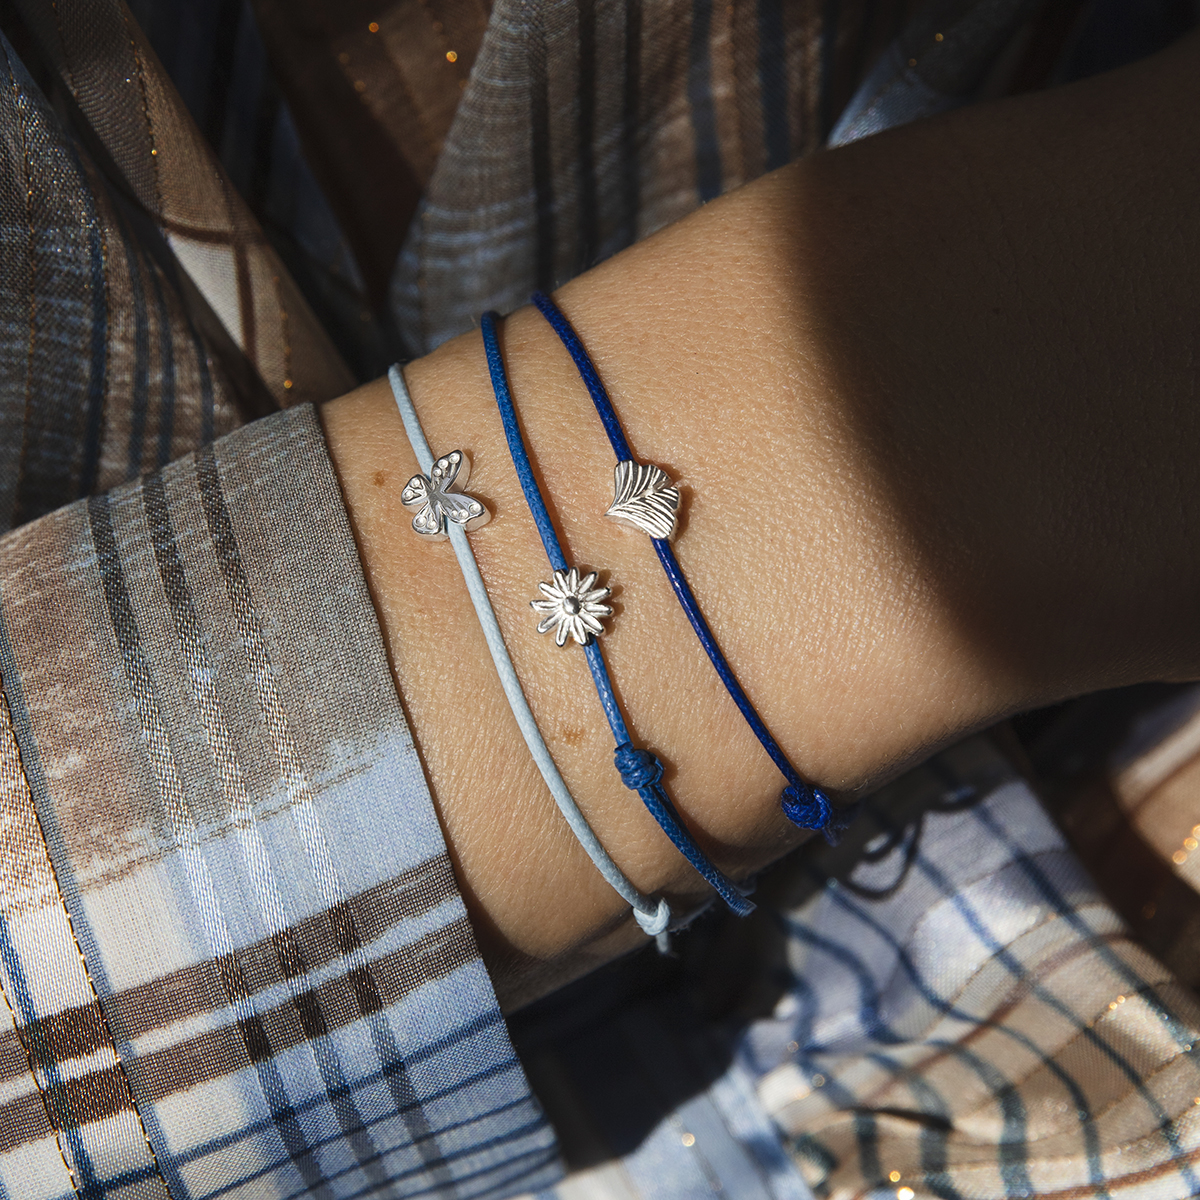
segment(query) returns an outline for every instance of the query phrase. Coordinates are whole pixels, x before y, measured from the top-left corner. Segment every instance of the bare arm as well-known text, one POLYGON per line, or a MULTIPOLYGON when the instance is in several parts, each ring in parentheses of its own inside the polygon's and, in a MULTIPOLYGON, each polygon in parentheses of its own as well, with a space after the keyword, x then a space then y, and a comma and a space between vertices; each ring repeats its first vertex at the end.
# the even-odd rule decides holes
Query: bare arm
MULTIPOLYGON (((665 466, 685 487, 686 519, 676 550, 732 665, 794 762, 820 784, 853 793, 1002 715, 1108 685, 1199 674, 1200 416, 1196 363, 1200 302, 1200 43, 1193 37, 1159 57, 1081 85, 967 110, 806 160, 743 188, 572 282, 558 297, 595 357, 639 457, 665 466)), ((486 959, 508 1008, 630 946, 641 936, 577 847, 525 751, 490 663, 452 553, 411 536, 399 492, 416 467, 383 380, 326 407, 325 422, 402 693, 486 959)), ((637 737, 669 763, 671 791, 702 842, 729 872, 750 872, 800 839, 778 811, 779 777, 721 690, 645 540, 601 519, 611 497, 612 456, 572 363, 540 316, 527 308, 507 320, 503 348, 533 456, 576 563, 609 572, 621 605, 605 647, 637 737)), ((613 771, 611 740, 580 654, 537 635, 528 603, 549 571, 505 448, 478 335, 463 336, 407 369, 410 386, 435 454, 460 447, 473 457, 472 486, 496 515, 472 540, 525 690, 565 779, 614 858, 643 890, 695 897, 697 881, 613 771)))

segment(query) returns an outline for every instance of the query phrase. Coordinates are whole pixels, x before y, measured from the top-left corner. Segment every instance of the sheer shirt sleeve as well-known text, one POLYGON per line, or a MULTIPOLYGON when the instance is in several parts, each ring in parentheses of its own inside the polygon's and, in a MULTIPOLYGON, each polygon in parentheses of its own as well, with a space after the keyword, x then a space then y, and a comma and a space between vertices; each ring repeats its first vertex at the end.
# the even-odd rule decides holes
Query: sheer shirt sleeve
POLYGON ((561 1174, 554 1137, 529 1090, 473 938, 390 670, 315 412, 302 406, 258 422, 140 481, 72 505, 6 535, 0 555, 0 1196, 40 1200, 80 1194, 123 1198, 505 1196, 546 1186, 561 1174))

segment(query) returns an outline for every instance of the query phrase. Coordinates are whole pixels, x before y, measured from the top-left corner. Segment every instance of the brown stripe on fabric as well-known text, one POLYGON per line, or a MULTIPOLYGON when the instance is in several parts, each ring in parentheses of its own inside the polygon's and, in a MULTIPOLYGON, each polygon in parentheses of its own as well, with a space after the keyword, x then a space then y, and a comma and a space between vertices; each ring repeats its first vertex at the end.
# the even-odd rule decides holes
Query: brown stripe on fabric
MULTIPOLYGON (((1093 940, 1073 942, 1038 964, 1037 977, 1030 972, 1014 979, 1003 1000, 977 1021, 966 1034, 952 1044, 939 1047, 933 1054, 917 1063, 899 1070, 873 1090, 862 1097, 860 1102, 867 1108, 877 1106, 896 1084, 912 1076, 925 1075, 939 1063, 955 1057, 959 1050, 993 1032, 1006 1033, 1005 1019, 1040 986, 1040 978, 1060 969, 1094 949, 1095 940, 1112 945, 1125 943, 1137 946, 1126 931, 1115 931, 1094 936, 1093 940)), ((1090 1028, 1076 1022, 1071 1042, 1090 1028)), ((1040 1069, 1050 1059, 1050 1054, 1039 1047, 1041 1061, 1035 1069, 1040 1069)), ((857 1193, 854 1200, 860 1200, 866 1193, 857 1193)), ((1072 1019, 1063 1015, 1062 1020, 1068 1021, 1072 1019)))
MULTIPOLYGON (((1055 1190, 1037 1190, 1037 1200, 1095 1200, 1099 1196, 1115 1196, 1119 1189, 1132 1187, 1158 1179, 1185 1166, 1190 1166, 1200 1162, 1200 1148, 1185 1152, 1173 1151, 1169 1157, 1152 1166, 1119 1175, 1105 1175, 1101 1186, 1091 1182, 1055 1190)), ((1135 1153, 1139 1144, 1156 1135, 1152 1133, 1135 1141, 1122 1144, 1118 1152, 1127 1155, 1135 1153)), ((879 1185, 877 1183, 854 1192, 850 1200, 865 1200, 870 1195, 879 1193, 879 1185)), ((957 1166, 971 1167, 978 1164, 950 1164, 951 1174, 957 1166)), ((1027 1157, 1026 1164, 1037 1165, 1039 1160, 1027 1157)), ((910 1175, 919 1175, 923 1173, 919 1168, 910 1175)), ((947 1173, 939 1172, 943 1180, 947 1173)))
MULTIPOLYGON (((251 1017, 196 1036, 180 1044, 129 1061, 127 1069, 145 1103, 159 1102, 168 1096, 239 1071, 300 1044, 305 1038, 323 1036, 360 1018, 352 999, 356 984, 353 971, 302 993, 295 1006, 291 1000, 251 1017), (297 1022, 297 1008, 309 1015, 297 1022)), ((381 997, 382 1005, 394 1005, 410 992, 476 960, 477 952, 469 922, 463 917, 374 962, 377 974, 389 983, 381 997)), ((43 1092, 47 1107, 69 1127, 104 1118, 131 1107, 119 1065, 91 1071, 43 1092)), ((37 1093, 0 1105, 0 1154, 55 1132, 37 1093)))
MULTIPOLYGON (((254 680, 254 689, 277 759, 279 774, 297 807, 312 805, 312 791, 275 680, 271 655, 259 618, 213 451, 208 448, 196 458, 196 474, 209 532, 226 586, 228 598, 254 680)), ((340 952, 352 966, 353 994, 364 1016, 383 1007, 379 983, 373 977, 372 967, 361 951, 364 943, 355 905, 335 906, 330 912, 329 933, 340 952)), ((372 1029, 379 1055, 393 1066, 386 1073, 386 1083, 423 1158, 437 1179, 442 1173, 440 1149, 429 1141, 430 1128, 418 1104, 414 1104, 412 1086, 383 1026, 372 1029)), ((289 930, 290 946, 280 949, 279 959, 302 964, 307 957, 289 930)), ((306 1028, 315 1029, 320 1014, 305 1009, 300 1016, 306 1028)), ((449 1176, 440 1182, 450 1186, 449 1176)))
MULTIPOLYGON (((361 1019, 354 998, 355 982, 351 973, 323 983, 282 1004, 257 1014, 254 1018, 202 1033, 179 1044, 130 1061, 129 1071, 141 1094, 152 1103, 191 1087, 245 1069, 250 1063, 248 1048, 252 1046, 255 1059, 273 1056, 301 1043, 306 1037, 319 1037, 361 1019), (309 1014, 298 1022, 297 1010, 309 1014)), ((410 992, 476 960, 477 952, 469 922, 463 917, 373 962, 375 977, 385 982, 381 998, 383 1005, 394 1005, 410 992)))
POLYGON ((56 1135, 56 1131, 50 1121, 40 1094, 32 1093, 0 1105, 0 1154, 6 1154, 22 1145, 56 1135))
POLYGON ((378 19, 377 5, 360 0, 328 4, 318 0, 250 0, 276 78, 292 112, 306 158, 349 241, 363 277, 369 302, 377 308, 385 302, 391 270, 422 191, 420 177, 360 97, 335 57, 334 46, 343 40, 342 31, 360 27, 365 38, 369 23, 378 19))
MULTIPOLYGON (((379 939, 399 922, 424 915, 458 893, 448 859, 441 854, 322 913, 307 918, 289 929, 237 952, 238 964, 227 956, 180 969, 168 975, 114 994, 108 1002, 109 1015, 123 1040, 131 1040, 179 1020, 227 1007, 230 995, 246 996, 282 980, 279 964, 291 964, 288 978, 324 966, 339 956, 379 939), (330 927, 336 932, 332 941, 327 932, 330 927)), ((96 1002, 62 1011, 37 1021, 37 1041, 56 1062, 64 1062, 112 1045, 96 1002)), ((372 971, 359 966, 346 974, 347 985, 364 1015, 377 1011, 388 1003, 372 971)), ((0 1033, 0 1080, 16 1078, 29 1071, 25 1053, 18 1035, 11 1030, 0 1033)), ((388 961, 387 957, 374 966, 375 971, 388 961)))
MULTIPOLYGON (((33 1057, 28 1046, 22 1042, 26 1060, 26 1079, 32 1082, 35 1090, 21 1098, 30 1101, 40 1109, 42 1120, 38 1120, 29 1109, 16 1112, 14 1116, 22 1129, 39 1127, 43 1121, 48 1131, 53 1131, 59 1159, 73 1190, 78 1194, 79 1190, 72 1167, 64 1150, 59 1132, 62 1126, 61 1122, 57 1122, 49 1100, 34 1069, 33 1057)), ((15 1029, 17 1022, 17 1016, 2 985, 0 985, 0 998, 15 1029)))
MULTIPOLYGON (((856 1101, 856 1106, 866 1110, 880 1110, 887 1096, 896 1086, 905 1086, 905 1080, 915 1076, 926 1076, 941 1062, 954 1058, 958 1050, 980 1040, 988 1033, 1006 1031, 1004 1022, 1038 985, 1038 978, 1027 975, 1015 981, 1002 1001, 972 1027, 970 1031, 951 1046, 940 1047, 935 1053, 917 1063, 902 1069, 856 1101)), ((1038 976, 1043 977, 1082 957, 1100 941, 1113 946, 1125 943, 1141 949, 1125 930, 1096 935, 1086 942, 1075 942, 1063 948, 1038 964, 1038 976)), ((1073 1035, 1052 1054, 1039 1048, 1039 1059, 1024 1078, 1048 1069, 1050 1063, 1076 1042, 1079 1037, 1090 1032, 1095 1019, 1108 1014, 1107 1006, 1087 1025, 1077 1024, 1073 1035)), ((1038 1196, 1085 1197, 1095 1196, 1094 1187, 1081 1187, 1050 1193, 1039 1192, 1038 1196)), ((1171 1168, 1169 1163, 1150 1172, 1120 1178, 1137 1182, 1156 1177, 1171 1168)), ((851 1200, 865 1200, 873 1188, 866 1186, 852 1193, 851 1200)), ((1142 1140, 1160 1136, 1161 1129, 1149 1130, 1142 1140)), ((1095 1050, 1102 1052, 1109 1047, 1095 1033, 1094 1038, 1102 1042, 1095 1050)), ((1100 1114, 1091 1111, 1086 1118, 1094 1121, 1100 1114)), ((1011 1087, 1019 1090, 1021 1083, 1013 1081, 1011 1087)), ((1106 1183, 1111 1184, 1118 1181, 1109 1179, 1106 1183)))
MULTIPOLYGON (((402 921, 422 916, 458 893, 448 858, 441 854, 326 911, 297 923, 288 931, 297 949, 288 961, 305 963, 308 971, 324 966, 346 952, 344 946, 328 936, 328 927, 344 928, 352 911, 365 943, 373 942, 402 921)), ((228 956, 179 969, 171 974, 113 995, 108 1007, 124 1038, 131 1040, 172 1022, 225 1006, 229 970, 228 956)), ((251 979, 264 981, 264 986, 280 981, 280 953, 269 937, 236 952, 243 972, 251 979)))
POLYGON ((1099 883, 1105 899, 1132 928, 1137 940, 1189 987, 1200 991, 1200 897, 1131 823, 1114 790, 1111 779, 1101 776, 1090 776, 1080 782, 1048 790, 1048 805, 1056 823, 1091 875, 1099 883))
MULTIPOLYGON (((1160 1178, 1171 1172, 1179 1170, 1182 1165, 1192 1165, 1200 1161, 1200 1148, 1185 1153, 1173 1152, 1168 1159, 1150 1167, 1120 1175, 1105 1176, 1103 1193, 1111 1195, 1118 1189, 1131 1187, 1160 1178)), ((1089 1183, 1068 1188, 1050 1191, 1039 1190, 1037 1194, 1038 1200, 1094 1200, 1099 1191, 1095 1184, 1089 1183)), ((1121 1152, 1128 1154, 1135 1148, 1127 1144, 1121 1147, 1121 1152)))
POLYGON ((14 1030, 9 1029, 0 1034, 0 1081, 18 1077, 28 1072, 28 1065, 20 1039, 14 1030))
POLYGON ((181 220, 163 216, 157 216, 156 221, 162 228, 173 235, 203 244, 226 246, 269 246, 269 240, 261 230, 254 229, 246 230, 227 228, 201 227, 181 220))
MULTIPOLYGON (((75 1007, 35 1022, 35 1036, 31 1043, 34 1065, 41 1068, 83 1057, 112 1045, 97 1004, 75 1007)), ((0 1080, 15 1078, 27 1073, 29 1065, 19 1036, 13 1029, 0 1033, 0 1080)))
MULTIPOLYGON (((331 903, 334 919, 310 925, 312 955, 293 929, 275 933, 247 951, 239 950, 219 961, 208 991, 240 1001, 235 1036, 220 1047, 227 1063, 242 1067, 270 1060, 278 1049, 321 1038, 333 1027, 350 1023, 364 1013, 353 1001, 363 996, 367 1013, 381 1004, 380 991, 389 981, 377 981, 364 989, 361 975, 373 969, 363 954, 352 903, 343 909, 331 903), (325 1011, 322 989, 296 992, 287 1004, 255 1014, 249 997, 306 972, 315 959, 334 960, 340 951, 353 957, 339 969, 362 968, 358 975, 334 997, 340 1007, 334 1015, 325 1011)), ((278 693, 270 655, 211 447, 195 459, 196 482, 252 685, 277 760, 278 774, 295 809, 309 809, 314 801, 304 762, 291 734, 289 715, 278 693)), ((213 670, 175 541, 162 478, 154 476, 143 487, 144 506, 164 590, 170 605, 177 636, 193 679, 211 680, 213 670)), ((236 759, 230 758, 226 722, 219 697, 200 681, 195 697, 227 802, 235 811, 246 803, 245 785, 236 759)), ((337 1078, 336 1049, 332 1061, 318 1055, 318 1064, 339 1121, 363 1172, 370 1181, 380 1170, 378 1152, 352 1099, 337 1078)), ((379 1056, 390 1068, 384 1077, 415 1140, 431 1131, 413 1105, 413 1090, 401 1083, 402 1065, 383 1026, 370 1029, 379 1056)), ((300 1165, 307 1146, 301 1131, 289 1118, 278 1122, 292 1158, 300 1165)), ((341 889, 331 884, 327 896, 331 902, 341 889)), ((455 895, 448 867, 449 895, 455 895)), ((435 1146, 429 1150, 435 1159, 441 1157, 435 1146)), ((375 1183, 387 1185, 381 1173, 375 1183)))
MULTIPOLYGON (((731 156, 731 172, 740 183, 754 179, 763 173, 769 154, 762 130, 773 119, 786 121, 786 113, 763 114, 764 97, 760 85, 761 74, 771 69, 782 85, 786 80, 782 59, 784 47, 761 45, 764 24, 770 29, 770 24, 762 19, 763 0, 733 0, 729 7, 731 45, 729 59, 737 126, 737 154, 731 156)), ((774 97, 770 96, 765 102, 769 104, 774 97)), ((786 86, 780 88, 786 96, 786 86)))

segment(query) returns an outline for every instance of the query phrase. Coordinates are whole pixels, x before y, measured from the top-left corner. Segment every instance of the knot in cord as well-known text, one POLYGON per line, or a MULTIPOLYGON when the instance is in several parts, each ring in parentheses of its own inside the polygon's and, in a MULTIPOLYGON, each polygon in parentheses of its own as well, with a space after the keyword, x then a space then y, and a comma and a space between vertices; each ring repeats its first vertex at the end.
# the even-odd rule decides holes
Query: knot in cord
POLYGON ((624 785, 631 790, 640 791, 644 788, 658 783, 662 776, 664 768, 660 761, 649 751, 635 747, 628 742, 616 747, 614 754, 614 760, 624 785))
POLYGON ((841 834, 852 822, 858 813, 859 805, 855 804, 835 810, 823 790, 804 784, 791 784, 781 793, 781 802, 784 813, 792 823, 801 828, 820 830, 828 844, 837 846, 841 834))
POLYGON ((650 914, 638 908, 633 909, 635 918, 638 924, 647 935, 656 937, 666 931, 671 919, 671 910, 666 900, 660 897, 656 910, 650 914))
POLYGON ((789 784, 781 793, 781 803, 785 816, 796 826, 806 829, 822 829, 829 824, 832 813, 831 806, 828 799, 820 789, 804 784, 789 784))

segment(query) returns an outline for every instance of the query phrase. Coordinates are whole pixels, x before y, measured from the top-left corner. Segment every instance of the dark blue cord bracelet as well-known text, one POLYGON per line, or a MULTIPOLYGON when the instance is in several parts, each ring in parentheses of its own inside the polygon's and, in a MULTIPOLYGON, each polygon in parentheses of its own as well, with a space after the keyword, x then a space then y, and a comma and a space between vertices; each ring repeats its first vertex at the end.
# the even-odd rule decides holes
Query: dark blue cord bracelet
POLYGON ((617 496, 608 514, 629 521, 650 535, 655 550, 674 591, 712 665, 756 737, 788 782, 781 795, 782 808, 788 819, 801 828, 822 830, 831 841, 844 823, 835 819, 835 812, 823 790, 803 780, 782 751, 744 691, 720 649, 680 567, 670 543, 679 493, 659 467, 638 464, 625 436, 609 396, 583 344, 565 316, 549 296, 539 290, 531 299, 562 341, 578 369, 617 458, 617 496))
POLYGON ((683 824, 672 801, 661 784, 663 765, 651 752, 634 746, 614 692, 600 646, 591 635, 600 630, 598 617, 610 615, 612 609, 601 603, 609 594, 608 588, 594 588, 595 575, 580 578, 577 571, 569 566, 536 481, 521 434, 496 333, 497 314, 489 311, 480 320, 489 372, 514 467, 556 579, 554 585, 540 585, 546 600, 535 602, 535 608, 548 614, 538 628, 544 633, 554 626, 560 646, 570 635, 583 646, 589 668, 606 717, 617 744, 613 755, 624 786, 638 792, 646 808, 694 869, 708 882, 734 913, 745 916, 756 907, 735 883, 723 874, 701 850, 683 824))

